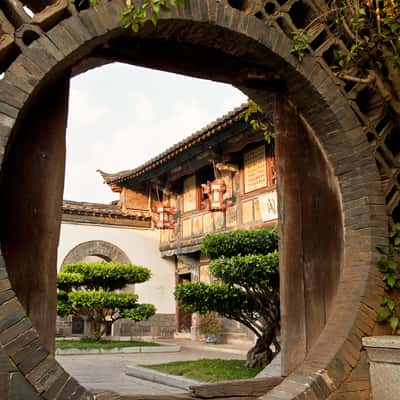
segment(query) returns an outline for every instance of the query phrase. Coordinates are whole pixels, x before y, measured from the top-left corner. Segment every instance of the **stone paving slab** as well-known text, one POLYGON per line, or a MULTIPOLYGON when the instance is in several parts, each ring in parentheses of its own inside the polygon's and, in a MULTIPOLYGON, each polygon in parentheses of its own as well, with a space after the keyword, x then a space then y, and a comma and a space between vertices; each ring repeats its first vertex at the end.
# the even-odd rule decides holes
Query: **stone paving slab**
POLYGON ((147 381, 129 376, 125 374, 128 365, 144 365, 157 364, 178 361, 196 360, 207 358, 236 359, 245 359, 245 355, 216 351, 203 351, 200 349, 190 349, 183 346, 180 352, 170 353, 144 353, 122 354, 101 354, 70 356, 57 356, 57 361, 84 386, 91 390, 116 392, 122 395, 133 395, 140 394, 157 395, 173 393, 186 393, 186 390, 176 388, 147 381))
POLYGON ((187 378, 181 376, 173 375, 146 368, 135 366, 130 366, 128 365, 126 369, 126 375, 148 381, 175 387, 180 389, 189 390, 190 386, 200 384, 205 382, 203 382, 187 378))

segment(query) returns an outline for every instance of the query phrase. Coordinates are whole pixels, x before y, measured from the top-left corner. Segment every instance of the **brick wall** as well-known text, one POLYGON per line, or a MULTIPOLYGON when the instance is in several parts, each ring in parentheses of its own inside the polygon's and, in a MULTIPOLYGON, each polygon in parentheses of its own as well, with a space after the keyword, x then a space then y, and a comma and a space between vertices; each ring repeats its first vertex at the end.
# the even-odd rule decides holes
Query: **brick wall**
MULTIPOLYGON (((175 318, 175 314, 157 314, 146 321, 139 321, 137 322, 123 319, 116 321, 113 325, 113 336, 130 336, 160 338, 172 338, 174 335, 176 325, 175 318)), ((67 337, 72 336, 72 317, 70 316, 65 318, 57 317, 57 336, 62 337, 67 337)))
POLYGON ((72 316, 64 317, 58 317, 57 315, 56 326, 56 336, 61 337, 67 337, 72 336, 72 316))
POLYGON ((113 336, 131 336, 159 338, 172 338, 176 329, 175 314, 156 314, 148 320, 136 322, 123 319, 115 322, 113 326, 113 336))

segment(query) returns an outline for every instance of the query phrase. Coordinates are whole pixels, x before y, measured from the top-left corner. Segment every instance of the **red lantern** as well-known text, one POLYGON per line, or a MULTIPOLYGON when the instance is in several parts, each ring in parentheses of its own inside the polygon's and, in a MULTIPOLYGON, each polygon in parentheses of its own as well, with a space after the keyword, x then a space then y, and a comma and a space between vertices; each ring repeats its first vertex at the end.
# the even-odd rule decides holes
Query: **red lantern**
POLYGON ((226 191, 226 185, 223 179, 217 179, 212 182, 208 182, 202 185, 204 195, 207 195, 207 209, 210 211, 224 211, 226 207, 226 204, 224 199, 224 195, 226 191))
POLYGON ((155 228, 160 229, 174 229, 175 223, 174 219, 175 209, 171 207, 167 206, 161 206, 156 208, 153 212, 153 223, 155 228))

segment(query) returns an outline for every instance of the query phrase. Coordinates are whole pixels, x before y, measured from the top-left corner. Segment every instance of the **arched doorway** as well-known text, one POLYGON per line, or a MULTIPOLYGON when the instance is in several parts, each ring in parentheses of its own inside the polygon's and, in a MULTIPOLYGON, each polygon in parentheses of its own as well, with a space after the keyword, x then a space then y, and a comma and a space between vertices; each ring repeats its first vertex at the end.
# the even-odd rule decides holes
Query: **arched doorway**
MULTIPOLYGON (((110 262, 110 261, 122 263, 131 263, 129 257, 117 246, 109 242, 98 240, 95 240, 81 243, 70 250, 67 254, 62 262, 61 267, 67 264, 71 264, 79 262, 88 262, 86 263, 103 261, 110 262)), ((72 316, 67 318, 57 319, 57 334, 65 336, 67 332, 72 334, 70 335, 84 335, 86 330, 84 322, 81 317, 72 316), (58 327, 62 324, 62 330, 58 327)), ((111 335, 111 324, 107 331, 107 335, 111 335)))
MULTIPOLYGON (((384 228, 387 221, 377 168, 366 141, 363 126, 333 78, 314 56, 306 57, 301 64, 289 51, 291 42, 281 29, 234 9, 224 2, 196 0, 187 1, 185 9, 162 16, 156 29, 147 24, 137 35, 120 28, 121 1, 114 0, 98 7, 84 10, 68 7, 65 13, 46 20, 41 29, 29 24, 22 25, 18 35, 18 47, 22 53, 14 60, 12 56, 0 89, 1 175, 1 212, 2 285, 8 289, 11 284, 17 295, 10 293, 3 314, 11 318, 1 329, 7 329, 15 325, 17 316, 27 331, 34 335, 24 314, 25 309, 41 337, 51 347, 53 321, 42 318, 46 309, 50 315, 55 306, 55 286, 54 257, 60 222, 64 156, 64 137, 69 76, 111 61, 122 61, 230 83, 240 88, 268 112, 272 91, 276 93, 275 105, 281 226, 282 309, 285 371, 291 377, 276 388, 279 398, 326 398, 346 380, 359 361, 360 337, 372 331, 373 317, 362 308, 374 309, 379 292, 375 286, 373 258, 375 246, 385 240, 384 228)), ((32 362, 28 368, 17 367, 40 395, 55 389, 53 379, 60 367, 49 357, 50 366, 42 366, 49 353, 39 343, 32 351, 39 354, 35 359, 22 343, 20 348, 32 362), (45 372, 36 380, 28 373, 44 369, 45 372), (43 384, 42 376, 53 369, 43 384)), ((83 395, 84 390, 66 375, 63 387, 83 395)), ((5 357, 15 360, 7 350, 7 342, 3 341, 5 357)), ((45 2, 31 1, 39 12, 45 2)), ((274 400, 274 390, 264 398, 274 400)), ((231 3, 236 7, 246 2, 231 3)))
POLYGON ((87 257, 94 256, 104 260, 105 261, 111 261, 123 263, 131 263, 129 257, 117 246, 109 242, 101 240, 95 240, 82 243, 76 246, 68 252, 63 261, 62 265, 83 261, 87 257))

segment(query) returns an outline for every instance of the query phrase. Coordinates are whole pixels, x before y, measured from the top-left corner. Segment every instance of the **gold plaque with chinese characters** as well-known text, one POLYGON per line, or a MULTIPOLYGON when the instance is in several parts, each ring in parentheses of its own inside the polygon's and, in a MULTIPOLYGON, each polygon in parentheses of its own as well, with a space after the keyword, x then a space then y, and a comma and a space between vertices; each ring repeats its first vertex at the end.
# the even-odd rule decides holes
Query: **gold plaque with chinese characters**
POLYGON ((244 154, 244 191, 247 193, 267 186, 267 172, 266 165, 265 146, 263 145, 249 151, 244 154))

